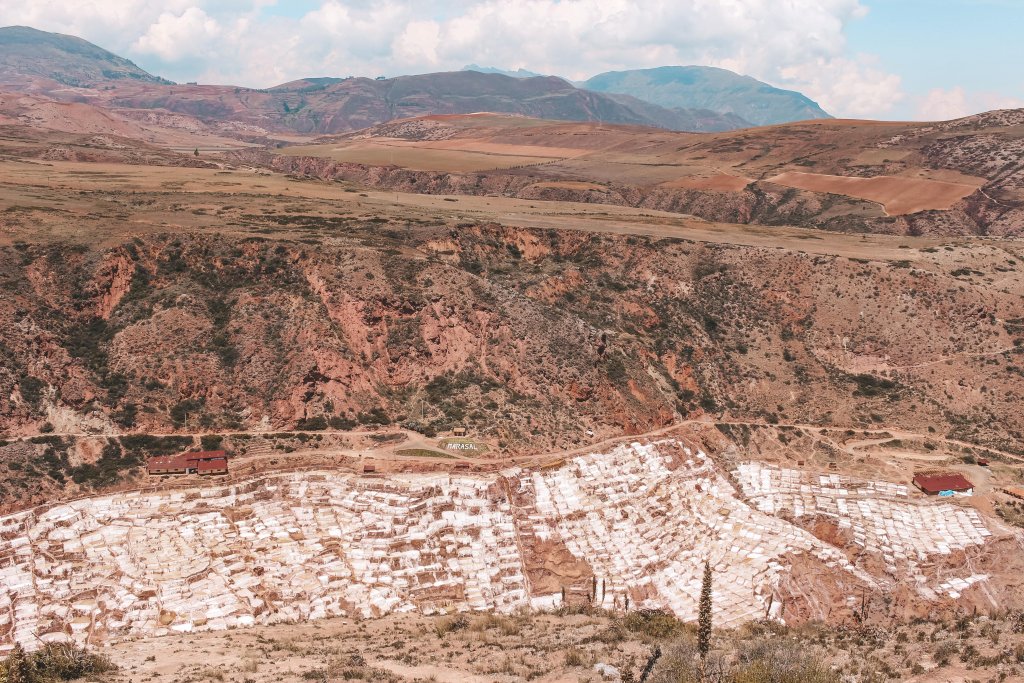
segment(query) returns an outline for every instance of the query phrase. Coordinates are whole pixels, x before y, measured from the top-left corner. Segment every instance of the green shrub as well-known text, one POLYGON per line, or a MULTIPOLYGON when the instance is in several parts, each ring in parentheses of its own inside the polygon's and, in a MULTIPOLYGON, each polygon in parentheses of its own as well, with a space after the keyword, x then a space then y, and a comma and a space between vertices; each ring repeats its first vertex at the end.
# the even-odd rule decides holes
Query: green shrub
POLYGON ((223 436, 219 435, 204 435, 200 437, 202 449, 207 451, 220 450, 223 442, 223 436))
POLYGON ((42 396, 42 391, 46 385, 43 381, 31 376, 24 376, 19 381, 19 390, 23 399, 34 408, 39 406, 42 396))
POLYGON ((627 630, 650 639, 663 640, 677 635, 684 630, 684 625, 674 616, 661 610, 647 610, 643 609, 628 613, 623 620, 623 624, 627 630))
POLYGON ((344 417, 336 416, 331 416, 328 421, 330 428, 337 430, 349 430, 355 427, 358 423, 355 421, 344 417))
POLYGON ((149 456, 168 455, 181 452, 193 445, 193 437, 185 436, 164 436, 164 437, 142 434, 123 436, 119 438, 122 447, 131 452, 149 456))
POLYGON ((138 411, 137 404, 129 402, 113 413, 112 418, 117 424, 123 428, 130 428, 134 426, 138 411))
POLYGON ((326 418, 322 416, 315 416, 313 417, 300 419, 296 425, 296 429, 306 431, 318 431, 327 429, 328 425, 328 422, 326 418))
POLYGON ((191 414, 194 420, 197 412, 200 412, 205 404, 205 398, 200 397, 195 399, 186 399, 179 402, 170 408, 170 416, 174 425, 178 427, 185 425, 191 414))
POLYGON ((94 488, 113 485, 121 480, 124 472, 141 464, 142 460, 137 454, 133 453, 124 454, 121 445, 115 440, 111 440, 105 445, 97 462, 80 465, 71 469, 71 476, 74 482, 83 485, 88 485, 94 488))
POLYGON ((376 407, 367 412, 358 414, 357 418, 360 424, 375 424, 388 425, 392 422, 390 418, 383 408, 379 407, 376 407))
POLYGON ((900 385, 894 381, 868 374, 858 374, 852 376, 852 380, 858 386, 854 391, 855 396, 871 398, 893 394, 899 390, 900 385))
POLYGON ((625 364, 621 358, 617 355, 611 355, 607 358, 606 365, 606 370, 608 378, 616 385, 622 385, 628 380, 628 376, 625 364))

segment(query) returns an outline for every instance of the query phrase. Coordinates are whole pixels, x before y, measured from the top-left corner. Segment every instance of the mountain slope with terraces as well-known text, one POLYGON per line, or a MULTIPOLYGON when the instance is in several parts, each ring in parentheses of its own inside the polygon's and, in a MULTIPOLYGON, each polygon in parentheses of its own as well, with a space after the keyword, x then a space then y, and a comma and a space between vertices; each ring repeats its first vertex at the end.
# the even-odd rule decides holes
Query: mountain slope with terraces
POLYGON ((1024 227, 1024 170, 1020 152, 1024 139, 1024 110, 1006 110, 941 123, 891 123, 867 121, 825 120, 702 135, 596 124, 548 122, 495 115, 456 117, 425 117, 389 123, 353 134, 270 152, 242 152, 236 159, 288 172, 354 181, 402 191, 461 194, 494 194, 530 199, 569 200, 667 210, 723 222, 816 227, 837 231, 924 235, 1018 235, 1024 227))

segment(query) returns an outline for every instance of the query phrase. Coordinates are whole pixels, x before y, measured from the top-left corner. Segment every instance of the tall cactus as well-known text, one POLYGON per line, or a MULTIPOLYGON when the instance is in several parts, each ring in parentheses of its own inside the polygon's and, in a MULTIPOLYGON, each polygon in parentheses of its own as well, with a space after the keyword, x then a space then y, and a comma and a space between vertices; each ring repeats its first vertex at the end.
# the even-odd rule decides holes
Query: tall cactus
POLYGON ((707 560, 705 564, 699 605, 698 624, 698 650, 700 657, 700 666, 701 680, 705 681, 706 665, 707 657, 710 651, 712 631, 712 572, 710 564, 707 560))

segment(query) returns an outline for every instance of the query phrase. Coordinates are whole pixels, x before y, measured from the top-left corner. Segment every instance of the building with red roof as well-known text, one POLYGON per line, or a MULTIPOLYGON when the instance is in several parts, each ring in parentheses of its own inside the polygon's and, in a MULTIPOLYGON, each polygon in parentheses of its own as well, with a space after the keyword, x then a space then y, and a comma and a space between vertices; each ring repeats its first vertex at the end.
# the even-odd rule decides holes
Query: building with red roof
POLYGON ((197 473, 201 475, 224 474, 228 474, 228 466, 226 456, 197 461, 197 473))
POLYGON ((914 477, 913 484, 927 495, 936 495, 946 491, 968 494, 973 493, 974 485, 960 473, 941 473, 939 474, 919 474, 914 477))
POLYGON ((217 474, 226 474, 228 470, 228 460, 225 450, 188 452, 171 456, 156 456, 148 458, 147 465, 147 470, 150 475, 171 474, 198 474, 202 475, 217 474))

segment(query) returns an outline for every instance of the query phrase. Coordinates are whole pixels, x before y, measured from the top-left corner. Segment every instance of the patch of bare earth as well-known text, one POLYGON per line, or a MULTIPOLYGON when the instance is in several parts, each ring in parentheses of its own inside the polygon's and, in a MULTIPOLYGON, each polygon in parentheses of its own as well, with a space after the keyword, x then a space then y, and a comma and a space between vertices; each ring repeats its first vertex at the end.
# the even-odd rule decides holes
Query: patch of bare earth
POLYGON ((797 172, 786 172, 767 179, 770 182, 806 190, 851 196, 883 204, 888 215, 902 215, 928 210, 948 210, 957 202, 976 191, 978 184, 954 183, 927 179, 883 176, 868 178, 851 177, 797 172))

